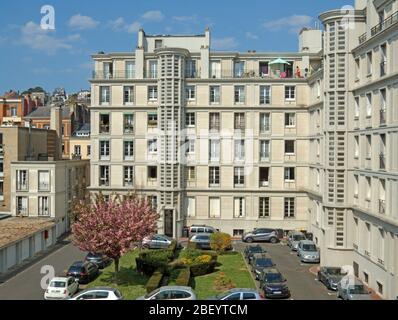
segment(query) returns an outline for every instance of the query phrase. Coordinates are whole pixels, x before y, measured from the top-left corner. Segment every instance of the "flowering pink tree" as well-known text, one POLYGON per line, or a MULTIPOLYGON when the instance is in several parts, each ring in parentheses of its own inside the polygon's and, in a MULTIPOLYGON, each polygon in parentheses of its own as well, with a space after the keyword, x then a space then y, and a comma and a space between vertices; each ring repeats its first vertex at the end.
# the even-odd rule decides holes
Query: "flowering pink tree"
POLYGON ((119 261, 120 257, 131 249, 133 243, 142 241, 144 237, 152 235, 156 232, 157 226, 158 215, 148 202, 134 195, 122 200, 117 196, 115 200, 104 201, 103 197, 99 197, 92 203, 80 202, 74 206, 75 220, 72 226, 73 239, 73 243, 82 250, 97 253, 101 253, 113 259, 115 263, 115 273, 117 274, 119 270, 119 261))

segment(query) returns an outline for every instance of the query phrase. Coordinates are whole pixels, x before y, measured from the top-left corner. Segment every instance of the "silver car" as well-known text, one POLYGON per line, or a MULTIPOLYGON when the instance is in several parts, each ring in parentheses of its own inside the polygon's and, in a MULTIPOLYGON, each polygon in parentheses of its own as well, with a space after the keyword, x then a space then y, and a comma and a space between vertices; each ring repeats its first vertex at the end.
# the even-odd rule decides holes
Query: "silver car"
POLYGON ((155 234, 155 235, 149 237, 145 237, 142 242, 142 246, 145 248, 152 249, 164 249, 168 248, 171 244, 173 240, 172 238, 168 237, 169 236, 155 234))
POLYGON ((287 238, 287 244, 293 251, 297 251, 298 246, 299 242, 306 239, 305 235, 301 232, 297 231, 290 231, 287 238))
POLYGON ((197 249, 211 249, 211 244, 210 246, 211 240, 211 235, 213 234, 200 233, 202 234, 196 234, 192 236, 189 240, 189 243, 195 243, 197 249))
POLYGON ((299 257, 301 262, 312 263, 319 263, 320 261, 320 255, 318 250, 314 242, 309 240, 302 240, 301 242, 300 240, 297 250, 297 254, 299 257))
POLYGON ((369 291, 361 281, 353 277, 345 277, 339 282, 337 292, 337 297, 346 300, 372 300, 371 292, 369 291))
POLYGON ((219 294, 216 296, 208 298, 207 300, 224 300, 226 301, 231 300, 263 300, 263 299, 260 294, 256 290, 252 289, 244 289, 234 288, 223 293, 219 294))
POLYGON ((144 296, 137 298, 137 300, 196 300, 196 295, 192 289, 191 287, 177 286, 166 286, 159 288, 144 296))

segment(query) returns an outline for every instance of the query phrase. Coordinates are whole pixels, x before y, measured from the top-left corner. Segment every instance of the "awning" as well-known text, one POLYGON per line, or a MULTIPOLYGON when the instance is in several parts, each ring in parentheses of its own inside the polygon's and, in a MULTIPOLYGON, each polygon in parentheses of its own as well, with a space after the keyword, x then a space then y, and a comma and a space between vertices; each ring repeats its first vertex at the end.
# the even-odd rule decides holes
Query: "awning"
POLYGON ((290 63, 285 60, 281 58, 278 58, 274 60, 269 63, 269 65, 278 64, 283 64, 290 65, 290 63))

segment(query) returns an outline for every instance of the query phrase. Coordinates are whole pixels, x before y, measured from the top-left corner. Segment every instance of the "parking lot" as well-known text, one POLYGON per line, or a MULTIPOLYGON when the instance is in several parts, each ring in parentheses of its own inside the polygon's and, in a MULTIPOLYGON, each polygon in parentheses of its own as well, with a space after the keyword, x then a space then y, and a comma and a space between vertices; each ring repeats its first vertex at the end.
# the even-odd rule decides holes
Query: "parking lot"
MULTIPOLYGON (((298 300, 338 300, 335 292, 327 290, 323 284, 317 281, 315 273, 310 272, 310 268, 315 269, 313 264, 305 264, 300 262, 295 252, 291 251, 287 245, 283 243, 272 244, 268 243, 259 243, 259 245, 265 249, 276 265, 276 267, 283 275, 287 280, 287 284, 291 292, 291 299, 298 300)), ((244 248, 249 245, 237 240, 234 244, 235 250, 243 252, 244 248)))

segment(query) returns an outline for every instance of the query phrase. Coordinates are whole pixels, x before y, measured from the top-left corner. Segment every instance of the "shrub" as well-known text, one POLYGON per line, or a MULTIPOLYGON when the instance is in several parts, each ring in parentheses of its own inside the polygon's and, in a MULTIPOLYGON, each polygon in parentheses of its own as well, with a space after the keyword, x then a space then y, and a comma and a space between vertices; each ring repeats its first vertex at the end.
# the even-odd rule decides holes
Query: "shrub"
POLYGON ((212 256, 208 255, 202 255, 198 257, 194 260, 195 265, 196 264, 201 263, 208 263, 212 261, 212 256))
POLYGON ((190 281, 191 273, 190 268, 186 268, 181 270, 176 280, 176 285, 179 286, 188 286, 190 281))
POLYGON ((224 252, 229 249, 232 248, 232 238, 229 234, 218 232, 212 234, 210 240, 210 245, 212 249, 218 252, 224 252))
POLYGON ((199 248, 198 247, 197 244, 192 242, 188 242, 187 249, 195 250, 199 248))
POLYGON ((155 272, 154 272, 152 276, 149 279, 146 285, 147 294, 155 290, 160 286, 163 279, 163 274, 160 270, 155 272))
POLYGON ((224 272, 222 272, 218 274, 214 281, 214 287, 217 291, 221 292, 229 290, 235 288, 236 286, 230 278, 228 278, 224 272))
POLYGON ((195 276, 200 276, 208 274, 213 272, 215 268, 216 264, 215 262, 211 261, 210 262, 196 263, 192 264, 190 267, 190 269, 192 276, 197 277, 195 276))
POLYGON ((137 270, 147 275, 152 275, 153 272, 158 269, 164 273, 168 271, 169 266, 168 265, 170 261, 174 257, 174 253, 172 251, 165 249, 167 250, 145 250, 141 252, 136 260, 137 270))
POLYGON ((178 244, 176 240, 175 241, 174 239, 170 245, 167 250, 174 252, 173 253, 174 255, 177 249, 177 244, 178 244))
POLYGON ((204 254, 202 250, 195 249, 191 249, 187 248, 188 249, 183 250, 180 255, 180 258, 183 259, 195 260, 198 257, 204 254))

